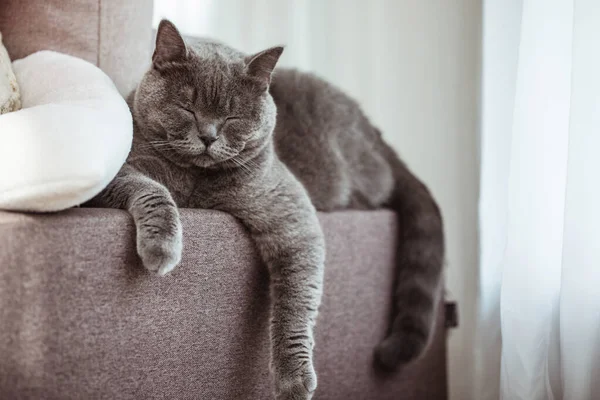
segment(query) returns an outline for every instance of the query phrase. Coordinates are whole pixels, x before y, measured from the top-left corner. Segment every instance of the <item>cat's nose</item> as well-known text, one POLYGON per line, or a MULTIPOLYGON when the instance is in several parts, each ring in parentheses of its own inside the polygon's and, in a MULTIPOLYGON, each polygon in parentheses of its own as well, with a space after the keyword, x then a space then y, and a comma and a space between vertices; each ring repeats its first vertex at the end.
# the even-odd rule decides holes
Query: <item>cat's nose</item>
POLYGON ((199 127, 200 132, 199 136, 200 140, 204 143, 206 147, 210 146, 213 143, 218 139, 217 131, 216 127, 212 124, 207 124, 204 126, 199 127))
POLYGON ((200 140, 204 143, 206 147, 208 147, 218 139, 216 135, 201 135, 200 138, 200 140))

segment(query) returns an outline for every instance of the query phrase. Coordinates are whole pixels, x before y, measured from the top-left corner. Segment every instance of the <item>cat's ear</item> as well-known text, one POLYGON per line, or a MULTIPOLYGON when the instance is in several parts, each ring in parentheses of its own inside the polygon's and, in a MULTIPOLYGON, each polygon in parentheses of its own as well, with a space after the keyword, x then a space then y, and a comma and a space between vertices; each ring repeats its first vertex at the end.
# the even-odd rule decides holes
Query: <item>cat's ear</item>
POLYGON ((276 46, 245 58, 246 70, 247 75, 255 79, 259 82, 262 89, 266 90, 271 82, 271 75, 284 49, 282 46, 276 46))
POLYGON ((157 32, 155 49, 152 58, 153 66, 158 69, 160 69, 166 65, 173 62, 182 61, 186 59, 188 55, 188 51, 185 43, 181 35, 175 26, 170 21, 163 19, 160 23, 157 32))

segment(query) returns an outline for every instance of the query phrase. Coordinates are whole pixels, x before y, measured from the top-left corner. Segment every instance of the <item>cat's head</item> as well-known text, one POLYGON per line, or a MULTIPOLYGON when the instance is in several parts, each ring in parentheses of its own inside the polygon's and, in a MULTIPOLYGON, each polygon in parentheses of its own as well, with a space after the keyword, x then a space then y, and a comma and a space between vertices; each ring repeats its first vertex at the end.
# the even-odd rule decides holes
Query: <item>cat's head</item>
POLYGON ((274 47, 251 56, 247 56, 222 44, 205 41, 188 46, 172 23, 163 19, 157 31, 156 46, 152 59, 152 66, 139 85, 133 101, 133 112, 136 123, 152 146, 165 156, 181 166, 215 167, 225 162, 236 164, 254 156, 269 142, 276 122, 276 107, 268 90, 272 72, 282 52, 283 47, 274 47))

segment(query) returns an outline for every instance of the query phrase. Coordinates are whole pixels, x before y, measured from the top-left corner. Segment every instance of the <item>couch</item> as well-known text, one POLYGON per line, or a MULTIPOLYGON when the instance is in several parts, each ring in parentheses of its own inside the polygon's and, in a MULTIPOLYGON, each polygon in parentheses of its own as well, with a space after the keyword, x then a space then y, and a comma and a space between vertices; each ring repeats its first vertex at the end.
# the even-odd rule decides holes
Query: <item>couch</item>
MULTIPOLYGON (((0 211, 0 399, 271 399, 271 382, 268 369, 268 276, 244 228, 233 217, 216 211, 183 209, 181 213, 184 232, 183 262, 167 277, 157 277, 144 270, 136 254, 133 220, 122 210, 75 208, 58 213, 31 214, 0 211)), ((323 301, 317 325, 315 354, 319 385, 314 399, 445 399, 447 395, 446 352, 446 307, 440 304, 435 336, 425 355, 415 363, 392 373, 381 371, 373 365, 373 347, 384 337, 390 313, 397 229, 396 217, 390 210, 323 213, 319 215, 326 237, 327 255, 323 301)), ((51 49, 81 57, 101 67, 124 93, 131 89, 147 64, 151 53, 151 0, 54 0, 38 1, 4 0, 0 5, 0 27, 7 47, 14 59, 41 49, 51 49)))

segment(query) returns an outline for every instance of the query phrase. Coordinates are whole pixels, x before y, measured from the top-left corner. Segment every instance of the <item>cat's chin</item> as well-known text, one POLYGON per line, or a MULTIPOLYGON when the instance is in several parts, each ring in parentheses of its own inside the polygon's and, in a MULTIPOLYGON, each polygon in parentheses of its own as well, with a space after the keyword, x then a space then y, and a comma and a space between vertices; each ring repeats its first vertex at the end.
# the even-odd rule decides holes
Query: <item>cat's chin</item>
POLYGON ((194 166, 202 168, 220 168, 229 161, 231 157, 226 158, 224 157, 220 158, 205 153, 198 156, 194 157, 191 162, 194 166))
POLYGON ((197 167, 204 168, 208 168, 213 167, 216 163, 217 165, 217 161, 213 159, 213 158, 206 154, 201 154, 203 155, 198 156, 193 159, 192 164, 197 167))
POLYGON ((162 156, 164 157, 179 167, 184 168, 197 167, 204 168, 208 168, 212 166, 217 162, 209 156, 205 154, 192 156, 188 154, 176 153, 162 152, 162 156))
POLYGON ((193 160, 193 164, 198 167, 205 168, 225 168, 231 164, 235 166, 235 163, 231 163, 232 159, 236 158, 239 154, 239 152, 234 152, 233 148, 228 149, 229 153, 230 154, 226 155, 222 152, 218 150, 214 151, 210 148, 207 151, 199 155, 196 155, 193 160))

